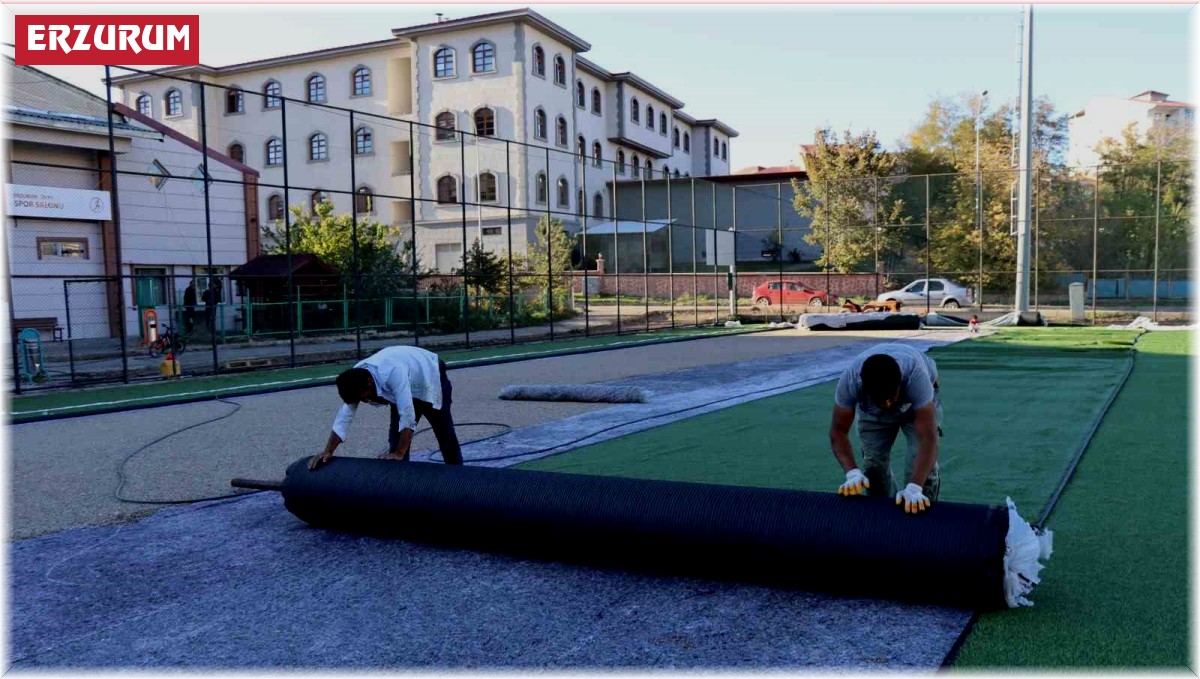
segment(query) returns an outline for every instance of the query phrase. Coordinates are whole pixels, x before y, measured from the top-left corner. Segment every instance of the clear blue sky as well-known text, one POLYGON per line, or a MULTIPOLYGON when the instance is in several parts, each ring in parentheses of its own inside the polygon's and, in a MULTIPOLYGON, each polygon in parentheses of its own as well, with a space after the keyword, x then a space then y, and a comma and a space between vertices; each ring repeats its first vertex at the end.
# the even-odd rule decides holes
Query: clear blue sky
MULTIPOLYGON (((784 164, 795 160, 797 144, 810 142, 816 126, 875 130, 889 147, 917 122, 932 97, 986 89, 993 104, 1016 97, 1015 45, 1020 6, 780 6, 671 7, 533 5, 535 9, 593 44, 587 58, 612 71, 631 70, 687 103, 685 110, 697 117, 718 117, 742 133, 731 148, 733 166, 784 164)), ((1048 95, 1060 110, 1074 112, 1095 95, 1132 95, 1147 89, 1167 92, 1175 99, 1189 100, 1189 6, 1096 7, 1059 5, 1035 7, 1035 95, 1048 95)), ((217 66, 298 51, 387 38, 391 28, 432 21, 437 10, 452 18, 502 9, 498 6, 410 5, 387 7, 286 7, 174 6, 169 11, 201 14, 201 60, 217 66)), ((99 93, 100 68, 77 67, 45 69, 99 93)), ((163 9, 110 5, 102 11, 136 13, 163 9)), ((97 11, 92 8, 61 8, 65 11, 97 11)), ((21 11, 55 11, 49 7, 21 11)))

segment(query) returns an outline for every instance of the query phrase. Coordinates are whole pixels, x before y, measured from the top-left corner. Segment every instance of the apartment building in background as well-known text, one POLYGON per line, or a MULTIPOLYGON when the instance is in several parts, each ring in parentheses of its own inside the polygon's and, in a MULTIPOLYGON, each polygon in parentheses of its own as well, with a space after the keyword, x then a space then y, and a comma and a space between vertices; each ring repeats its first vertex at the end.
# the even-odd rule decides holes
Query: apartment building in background
POLYGON ((1128 98, 1105 96, 1093 97, 1082 110, 1070 116, 1068 121, 1069 141, 1067 163, 1086 172, 1101 161, 1097 148, 1104 139, 1121 140, 1126 129, 1131 125, 1135 126, 1137 134, 1153 143, 1155 134, 1164 138, 1190 130, 1194 123, 1194 106, 1189 103, 1170 100, 1166 93, 1149 90, 1128 98))
POLYGON ((424 262, 446 272, 461 265, 464 201, 481 205, 467 205, 468 241, 478 237, 492 250, 507 249, 511 217, 513 251, 521 252, 534 237, 534 226, 549 208, 572 231, 582 225, 584 210, 592 221, 611 218, 613 183, 643 177, 728 175, 735 129, 715 118, 698 118, 684 112, 684 102, 632 72, 612 72, 582 57, 592 46, 572 32, 527 8, 395 29, 388 39, 225 66, 178 67, 113 77, 125 105, 192 138, 199 138, 260 172, 259 217, 264 224, 283 218, 286 206, 330 199, 338 212, 356 211, 373 219, 405 227, 416 223, 418 252, 424 262), (205 136, 200 131, 199 86, 170 76, 223 86, 204 89, 205 136), (283 184, 285 159, 290 191, 267 187, 283 184), (280 95, 305 100, 284 102, 280 95), (354 110, 336 110, 303 102, 354 110))

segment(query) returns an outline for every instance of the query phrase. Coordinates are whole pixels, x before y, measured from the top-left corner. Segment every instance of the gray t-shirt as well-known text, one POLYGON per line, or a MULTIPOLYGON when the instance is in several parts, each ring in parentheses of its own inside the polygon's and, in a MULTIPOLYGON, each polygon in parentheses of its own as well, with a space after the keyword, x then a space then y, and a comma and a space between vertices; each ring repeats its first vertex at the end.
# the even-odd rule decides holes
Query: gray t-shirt
POLYGON ((864 413, 877 414, 881 412, 862 387, 861 374, 863 364, 868 357, 879 354, 887 354, 897 361, 901 375, 899 403, 896 410, 900 412, 921 408, 929 404, 935 397, 934 384, 937 380, 937 370, 935 362, 924 352, 905 344, 889 343, 874 346, 859 355, 840 377, 835 394, 835 403, 842 408, 857 408, 864 413))

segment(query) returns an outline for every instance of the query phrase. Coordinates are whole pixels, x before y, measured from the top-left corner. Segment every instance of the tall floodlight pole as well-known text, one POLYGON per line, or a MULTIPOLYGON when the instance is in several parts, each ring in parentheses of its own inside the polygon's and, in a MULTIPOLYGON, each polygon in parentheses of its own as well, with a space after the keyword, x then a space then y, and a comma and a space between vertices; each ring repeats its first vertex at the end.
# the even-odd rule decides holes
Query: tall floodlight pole
POLYGON ((984 235, 982 213, 982 181, 980 155, 980 127, 981 117, 988 91, 984 90, 979 94, 976 106, 974 126, 975 138, 975 206, 976 227, 979 235, 979 277, 977 283, 977 296, 976 301, 981 311, 983 307, 983 269, 984 235))
POLYGON ((1034 122, 1032 112, 1032 72, 1033 32, 1032 5, 1025 5, 1020 110, 1019 167, 1018 214, 1015 309, 1018 313, 1029 311, 1030 271, 1030 235, 1032 160, 1031 146, 1034 122))

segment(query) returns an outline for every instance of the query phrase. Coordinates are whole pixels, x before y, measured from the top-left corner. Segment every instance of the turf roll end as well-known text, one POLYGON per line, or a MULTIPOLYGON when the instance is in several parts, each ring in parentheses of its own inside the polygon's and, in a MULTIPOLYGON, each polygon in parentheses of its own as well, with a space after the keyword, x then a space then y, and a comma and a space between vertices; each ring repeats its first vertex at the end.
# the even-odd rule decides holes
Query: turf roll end
POLYGON ((1008 530, 1005 542, 1005 553, 1004 557, 1005 575, 1004 583, 1005 599, 1009 607, 1032 606, 1033 602, 1026 597, 1040 581, 1039 573, 1044 567, 1041 560, 1048 560, 1052 553, 1053 532, 1047 529, 1036 529, 1023 519, 1017 511, 1015 503, 1010 498, 1006 498, 1009 515, 1008 530))
POLYGON ((503 400, 558 401, 607 403, 646 403, 649 399, 649 392, 643 388, 611 385, 545 384, 530 384, 528 385, 507 385, 500 391, 499 398, 503 400))

